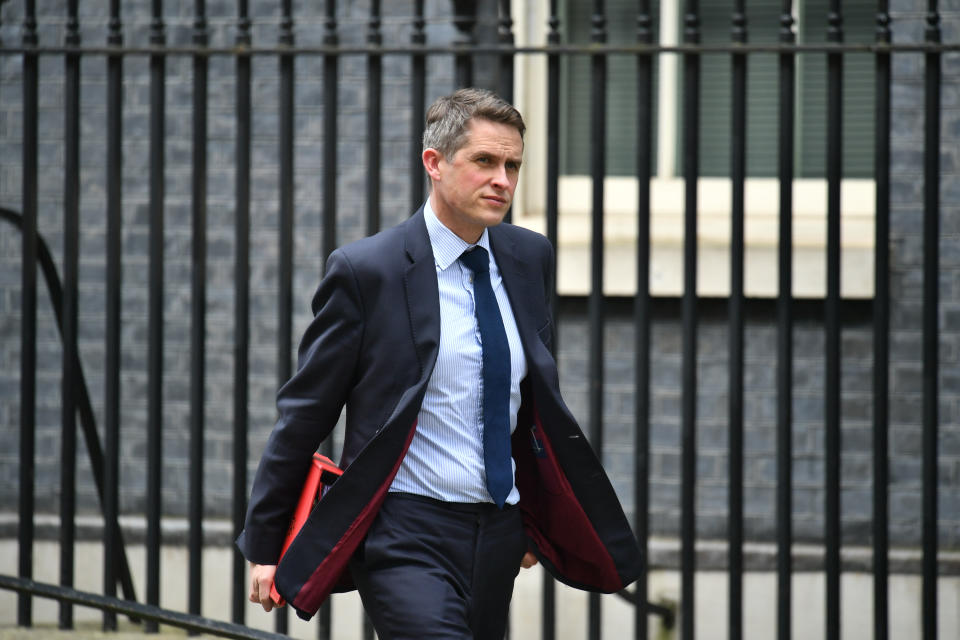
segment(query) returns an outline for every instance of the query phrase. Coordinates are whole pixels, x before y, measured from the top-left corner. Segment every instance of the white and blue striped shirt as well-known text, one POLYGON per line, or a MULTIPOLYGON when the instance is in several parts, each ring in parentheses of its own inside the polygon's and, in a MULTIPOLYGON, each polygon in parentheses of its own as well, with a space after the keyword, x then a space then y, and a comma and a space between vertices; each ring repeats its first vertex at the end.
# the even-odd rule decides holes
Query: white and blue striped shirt
MULTIPOLYGON (((419 415, 417 428, 407 453, 389 491, 413 493, 449 502, 493 502, 486 488, 482 434, 483 426, 482 389, 482 347, 474 307, 472 272, 458 260, 460 255, 471 246, 437 220, 428 200, 424 208, 424 216, 433 251, 438 281, 441 326, 438 358, 430 379, 419 415)), ((511 432, 515 429, 520 402, 520 382, 527 373, 527 364, 510 303, 490 246, 488 233, 485 229, 477 244, 487 249, 490 260, 490 281, 499 305, 511 353, 511 386, 510 409, 511 432)), ((507 498, 507 504, 516 504, 520 498, 515 484, 507 498)))

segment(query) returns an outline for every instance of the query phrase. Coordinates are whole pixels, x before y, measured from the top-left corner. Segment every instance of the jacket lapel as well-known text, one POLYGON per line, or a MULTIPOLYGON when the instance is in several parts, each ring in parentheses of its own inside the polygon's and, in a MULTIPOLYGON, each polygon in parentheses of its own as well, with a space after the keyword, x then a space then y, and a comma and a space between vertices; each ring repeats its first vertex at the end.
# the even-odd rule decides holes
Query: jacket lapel
POLYGON ((404 283, 406 298, 406 305, 412 337, 415 343, 421 374, 432 369, 437 356, 440 334, 440 322, 439 295, 435 262, 421 207, 421 209, 405 223, 405 251, 408 262, 404 276, 404 283))
POLYGON ((534 277, 535 269, 520 255, 514 239, 500 225, 489 228, 491 246, 508 295, 523 345, 529 358, 531 353, 531 340, 539 328, 536 324, 532 302, 542 298, 542 292, 537 292, 537 283, 534 277))

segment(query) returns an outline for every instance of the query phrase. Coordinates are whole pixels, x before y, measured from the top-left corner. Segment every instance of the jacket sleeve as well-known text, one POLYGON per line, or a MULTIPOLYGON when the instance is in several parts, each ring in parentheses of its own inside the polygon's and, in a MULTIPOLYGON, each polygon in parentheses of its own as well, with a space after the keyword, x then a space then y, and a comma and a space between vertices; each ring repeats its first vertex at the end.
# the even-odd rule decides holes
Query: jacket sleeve
POLYGON ((363 330, 363 305, 357 280, 349 261, 341 251, 334 251, 328 260, 326 272, 314 296, 312 306, 314 317, 303 336, 298 353, 298 370, 288 382, 282 386, 277 395, 278 420, 267 442, 255 476, 243 531, 237 540, 237 545, 248 560, 261 564, 275 564, 278 560, 286 532, 313 454, 336 425, 354 377, 363 330))

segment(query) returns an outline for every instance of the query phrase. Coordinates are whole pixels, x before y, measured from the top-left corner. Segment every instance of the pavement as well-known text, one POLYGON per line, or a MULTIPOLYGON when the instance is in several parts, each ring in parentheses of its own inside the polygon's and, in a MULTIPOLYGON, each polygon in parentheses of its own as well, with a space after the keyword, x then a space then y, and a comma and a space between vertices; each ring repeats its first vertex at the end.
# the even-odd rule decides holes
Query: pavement
MULTIPOLYGON (((189 636, 185 631, 173 628, 161 627, 160 632, 155 634, 146 634, 138 627, 133 626, 126 628, 121 624, 117 632, 103 632, 99 624, 93 625, 78 624, 74 630, 65 631, 59 629, 55 626, 46 626, 40 625, 29 628, 17 627, 0 627, 0 640, 182 640, 189 636)), ((189 638, 211 639, 216 636, 204 635, 197 635, 189 638)))

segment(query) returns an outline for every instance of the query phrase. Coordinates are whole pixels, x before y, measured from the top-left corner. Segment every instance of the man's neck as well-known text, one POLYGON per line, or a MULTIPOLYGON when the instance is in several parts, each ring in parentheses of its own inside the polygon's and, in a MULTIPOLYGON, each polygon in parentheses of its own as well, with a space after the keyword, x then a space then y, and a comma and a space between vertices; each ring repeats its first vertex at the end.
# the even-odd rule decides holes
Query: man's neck
POLYGON ((429 199, 431 208, 437 220, 452 232, 469 244, 476 244, 483 235, 484 228, 480 227, 479 229, 474 225, 457 225, 454 217, 444 203, 438 203, 435 193, 431 193, 429 199))

